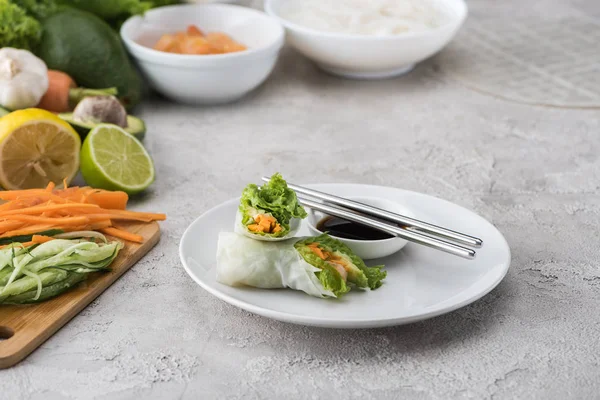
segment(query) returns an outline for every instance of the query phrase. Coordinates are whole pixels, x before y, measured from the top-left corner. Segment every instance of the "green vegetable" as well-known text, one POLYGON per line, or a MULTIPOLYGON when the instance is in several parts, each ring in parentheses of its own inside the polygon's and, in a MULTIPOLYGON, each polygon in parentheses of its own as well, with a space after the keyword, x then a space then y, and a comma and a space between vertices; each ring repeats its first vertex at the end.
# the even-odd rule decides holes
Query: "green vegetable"
POLYGON ((11 111, 8 110, 2 107, 0 107, 0 117, 1 117, 10 113, 11 111))
POLYGON ((56 239, 39 245, 34 245, 24 248, 18 242, 10 247, 0 250, 0 304, 20 304, 41 301, 59 294, 65 291, 86 277, 88 273, 107 270, 117 255, 122 246, 121 242, 101 243, 77 239, 70 240, 64 239, 56 239))
POLYGON ((137 15, 142 14, 152 8, 173 4, 182 2, 178 0, 57 0, 59 3, 83 10, 94 14, 103 19, 114 28, 118 29, 125 20, 133 15, 137 15))
POLYGON ((64 9, 46 19, 42 24, 43 32, 38 54, 46 63, 48 68, 62 71, 70 75, 81 87, 96 88, 117 87, 120 99, 128 109, 139 103, 141 95, 141 78, 133 66, 118 36, 107 23, 91 13, 75 9, 64 9))
POLYGON ((117 18, 126 15, 132 15, 141 14, 148 10, 152 7, 152 3, 147 1, 133 0, 58 0, 60 3, 92 13, 103 19, 108 20, 117 18))
POLYGON ((55 0, 10 0, 10 2, 20 7, 29 15, 39 20, 46 18, 54 13, 58 11, 59 8, 55 0))
POLYGON ((255 223, 254 216, 258 214, 269 214, 274 217, 281 226, 283 230, 273 233, 256 232, 257 235, 273 237, 282 237, 287 235, 290 231, 290 222, 292 218, 298 218, 302 219, 306 217, 307 213, 298 201, 296 194, 293 190, 288 188, 287 183, 278 172, 271 177, 270 181, 261 187, 254 184, 250 184, 243 190, 240 202, 239 209, 242 215, 242 224, 245 226, 255 223))
POLYGON ((37 289, 31 291, 8 297, 4 300, 0 302, 0 304, 19 304, 38 303, 59 295, 63 293, 83 280, 87 277, 87 274, 69 273, 65 279, 44 287, 42 289, 38 297, 37 289))
POLYGON ((382 280, 386 278, 387 272, 382 270, 383 265, 367 267, 363 260, 354 254, 350 248, 340 241, 333 238, 326 234, 323 234, 316 237, 310 237, 302 240, 296 243, 295 247, 305 260, 323 271, 317 273, 320 280, 325 288, 333 291, 340 290, 346 290, 341 277, 328 261, 322 259, 307 246, 312 243, 317 243, 320 249, 343 259, 347 267, 348 281, 357 287, 364 288, 376 289, 382 285, 382 280))
POLYGON ((0 0, 0 47, 10 47, 30 50, 35 49, 40 41, 42 34, 42 29, 40 23, 32 17, 27 15, 26 11, 17 5, 12 3, 8 0, 0 0))

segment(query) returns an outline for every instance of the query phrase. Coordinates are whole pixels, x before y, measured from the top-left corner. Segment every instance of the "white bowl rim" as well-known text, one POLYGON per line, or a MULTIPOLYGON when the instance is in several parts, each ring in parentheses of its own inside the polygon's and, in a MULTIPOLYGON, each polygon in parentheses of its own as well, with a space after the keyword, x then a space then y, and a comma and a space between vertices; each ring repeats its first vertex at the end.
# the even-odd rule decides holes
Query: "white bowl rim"
POLYGON ((147 11, 146 14, 158 14, 168 9, 185 8, 203 8, 226 9, 235 9, 268 18, 272 22, 276 24, 279 29, 278 35, 269 46, 254 48, 249 48, 243 51, 223 54, 209 54, 205 55, 187 54, 181 54, 165 52, 148 47, 138 43, 129 35, 126 35, 125 32, 133 22, 144 18, 144 15, 135 15, 130 17, 124 22, 119 31, 120 36, 125 43, 133 49, 139 52, 136 56, 162 57, 164 61, 201 60, 228 60, 270 52, 272 50, 278 51, 283 47, 285 40, 285 30, 279 19, 258 10, 253 9, 234 4, 214 3, 208 3, 204 4, 178 4, 160 7, 147 11))
MULTIPOLYGON (((329 234, 332 237, 343 242, 347 242, 359 244, 383 244, 394 241, 399 240, 407 240, 397 236, 385 239, 369 240, 360 240, 354 239, 344 238, 329 234)), ((379 197, 365 196, 349 196, 348 199, 357 199, 361 198, 366 199, 368 198, 386 201, 387 202, 391 202, 387 199, 379 197)), ((306 222, 308 226, 309 230, 320 233, 321 234, 326 233, 319 230, 316 226, 311 223, 310 218, 306 218, 306 222)), ((320 212, 326 215, 326 213, 316 210, 311 209, 311 213, 320 212)), ((397 204, 401 206, 398 202, 397 204)))
POLYGON ((323 36, 334 39, 372 40, 396 40, 420 38, 427 36, 432 36, 437 34, 442 30, 462 25, 468 14, 468 7, 465 0, 455 0, 460 7, 460 13, 457 18, 427 31, 419 32, 409 32, 400 34, 372 35, 353 34, 349 33, 329 32, 317 30, 292 22, 277 14, 273 9, 272 4, 281 0, 265 0, 264 7, 266 13, 271 16, 278 19, 281 24, 287 28, 301 32, 306 34, 323 36))

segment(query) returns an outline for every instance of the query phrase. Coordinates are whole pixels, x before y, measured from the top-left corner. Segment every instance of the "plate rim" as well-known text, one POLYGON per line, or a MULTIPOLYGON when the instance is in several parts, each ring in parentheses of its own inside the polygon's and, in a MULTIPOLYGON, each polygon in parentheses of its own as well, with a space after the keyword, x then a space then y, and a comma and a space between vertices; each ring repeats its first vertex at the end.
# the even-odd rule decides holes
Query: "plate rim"
MULTIPOLYGON (((499 285, 506 276, 510 267, 512 259, 512 253, 504 235, 489 221, 480 215, 460 205, 432 195, 389 186, 375 185, 356 183, 320 183, 316 184, 303 184, 305 186, 317 189, 321 186, 361 186, 365 188, 391 189, 397 191, 419 196, 432 198, 468 212, 477 216, 490 225, 499 235, 507 252, 507 259, 503 261, 504 268, 498 277, 484 290, 457 303, 427 312, 403 317, 351 320, 345 319, 339 320, 323 317, 311 317, 267 309, 242 300, 237 299, 207 284, 196 276, 188 264, 183 253, 183 244, 195 225, 206 215, 228 205, 239 201, 239 196, 226 200, 202 213, 187 227, 182 236, 178 247, 180 259, 185 271, 199 286, 212 295, 229 304, 249 312, 268 318, 297 325, 312 326, 336 329, 364 329, 397 326, 425 320, 449 313, 475 302, 488 294, 499 285)), ((205 267, 201 265, 206 274, 210 272, 205 267)))

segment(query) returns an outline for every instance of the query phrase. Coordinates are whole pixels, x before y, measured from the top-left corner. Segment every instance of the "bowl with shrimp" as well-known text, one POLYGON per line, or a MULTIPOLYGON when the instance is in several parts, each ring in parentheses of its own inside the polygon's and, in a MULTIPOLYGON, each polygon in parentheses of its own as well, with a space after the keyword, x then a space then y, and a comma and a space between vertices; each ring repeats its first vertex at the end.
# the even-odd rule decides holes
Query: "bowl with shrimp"
POLYGON ((229 4, 183 4, 152 9, 142 16, 131 17, 123 24, 120 33, 126 47, 136 62, 151 87, 166 97, 179 102, 191 104, 216 104, 234 101, 254 90, 268 78, 275 66, 284 41, 284 29, 277 20, 257 10, 229 4))

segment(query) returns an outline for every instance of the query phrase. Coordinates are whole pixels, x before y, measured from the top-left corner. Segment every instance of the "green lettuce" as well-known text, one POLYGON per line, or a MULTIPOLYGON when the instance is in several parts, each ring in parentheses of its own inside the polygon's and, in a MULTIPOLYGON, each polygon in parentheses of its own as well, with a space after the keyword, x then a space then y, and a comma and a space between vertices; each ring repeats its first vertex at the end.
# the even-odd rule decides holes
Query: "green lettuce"
POLYGON ((306 217, 307 213, 298 201, 296 194, 292 189, 288 188, 287 183, 279 173, 275 173, 271 178, 269 182, 260 187, 254 184, 250 184, 243 190, 240 202, 239 209, 242 215, 242 224, 245 226, 255 223, 253 217, 257 214, 269 214, 273 216, 282 227, 281 231, 274 233, 266 233, 258 232, 257 234, 273 237, 282 237, 286 235, 290 232, 290 222, 292 218, 297 218, 302 219, 306 217))
POLYGON ((34 50, 41 40, 42 30, 40 23, 32 17, 27 15, 26 11, 17 5, 7 0, 0 0, 0 47, 11 47, 29 50, 34 50))
POLYGON ((344 282, 338 272, 325 261, 320 258, 306 246, 311 243, 318 243, 321 249, 339 256, 349 261, 351 268, 348 272, 348 281, 357 287, 362 288, 368 287, 373 290, 380 287, 388 272, 382 270, 383 265, 368 267, 361 258, 354 254, 350 248, 340 241, 335 239, 325 233, 318 236, 306 238, 296 243, 295 246, 306 261, 318 268, 325 270, 323 266, 327 267, 327 271, 333 270, 342 282, 344 282))

